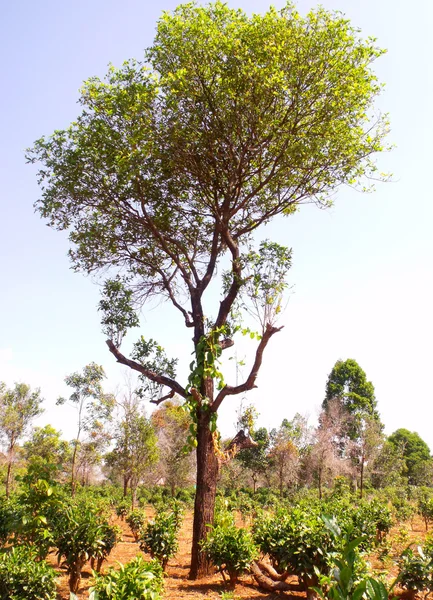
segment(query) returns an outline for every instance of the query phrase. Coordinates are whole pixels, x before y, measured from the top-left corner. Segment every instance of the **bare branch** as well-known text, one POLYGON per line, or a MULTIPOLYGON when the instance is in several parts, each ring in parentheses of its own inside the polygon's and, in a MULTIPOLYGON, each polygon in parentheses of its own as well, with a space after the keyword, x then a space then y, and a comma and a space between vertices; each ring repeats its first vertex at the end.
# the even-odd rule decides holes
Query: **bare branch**
POLYGON ((155 404, 158 405, 162 403, 162 402, 175 396, 175 391, 173 390, 172 389, 169 393, 156 400, 150 400, 150 402, 155 404))
POLYGON ((155 383, 169 387, 173 392, 179 394, 181 397, 186 398, 187 394, 184 388, 177 382, 170 378, 145 368, 139 363, 133 360, 126 358, 118 349, 111 340, 105 340, 111 353, 114 355, 118 362, 140 373, 155 383))
POLYGON ((262 363, 263 353, 271 337, 276 333, 282 330, 283 326, 279 327, 274 327, 268 323, 259 344, 257 348, 254 362, 249 375, 245 382, 236 386, 231 386, 227 385, 220 391, 212 405, 211 409, 216 413, 225 397, 229 395, 236 395, 252 389, 256 387, 255 382, 262 363))
POLYGON ((222 350, 224 350, 234 345, 234 341, 231 339, 229 338, 225 338, 219 342, 219 344, 222 350))

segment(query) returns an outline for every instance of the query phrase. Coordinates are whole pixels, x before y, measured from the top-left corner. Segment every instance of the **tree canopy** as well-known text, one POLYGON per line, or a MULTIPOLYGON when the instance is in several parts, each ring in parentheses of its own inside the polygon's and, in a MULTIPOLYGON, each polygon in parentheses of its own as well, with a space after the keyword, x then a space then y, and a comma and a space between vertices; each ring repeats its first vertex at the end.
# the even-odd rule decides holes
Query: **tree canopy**
POLYGON ((425 441, 421 438, 417 432, 412 432, 404 428, 400 428, 388 437, 388 441, 396 449, 401 451, 406 464, 406 472, 409 483, 416 485, 421 484, 426 484, 431 485, 432 473, 432 459, 429 447, 425 441))
POLYGON ((40 389, 32 391, 29 385, 22 383, 16 383, 13 388, 8 389, 4 383, 0 381, 0 441, 4 440, 6 444, 7 454, 6 495, 9 498, 12 472, 13 455, 18 442, 25 434, 31 423, 43 410, 40 406, 43 400, 40 395, 40 389))
POLYGON ((194 528, 192 576, 206 572, 205 560, 200 557, 200 543, 212 521, 218 466, 215 451, 217 410, 227 396, 243 393, 255 387, 264 351, 271 337, 281 329, 275 325, 291 262, 290 250, 269 240, 254 248, 252 233, 277 215, 291 215, 302 202, 327 206, 341 184, 362 185, 362 179, 376 174, 375 153, 381 151, 388 127, 386 117, 374 116, 373 101, 381 89, 371 65, 383 53, 371 38, 364 40, 343 16, 320 8, 302 17, 290 2, 280 12, 271 7, 265 15, 249 15, 217 1, 201 8, 191 2, 161 16, 153 45, 146 51, 144 61, 129 60, 120 68, 111 67, 105 80, 94 77, 85 82, 79 99, 83 110, 71 127, 38 140, 28 154, 29 162, 42 164, 38 174, 43 194, 35 206, 52 227, 70 231, 72 266, 86 273, 112 271, 100 306, 109 347, 117 360, 142 374, 146 391, 158 400, 177 394, 185 400, 194 421, 192 428, 197 451, 197 490, 194 528), (139 339, 129 359, 118 350, 123 336, 130 327, 139 325, 135 309, 153 296, 169 300, 193 333, 194 357, 188 384, 176 380, 176 364, 154 340, 139 339), (240 327, 238 316, 245 310, 254 314, 259 323, 255 356, 245 381, 234 386, 225 382, 218 364, 222 351, 233 344, 233 335, 240 327), (205 306, 206 293, 225 255, 230 265, 221 282, 222 300, 215 307, 205 306))
POLYGON ((335 364, 328 378, 326 386, 326 393, 322 408, 326 409, 330 401, 337 398, 341 400, 344 407, 350 415, 354 416, 358 414, 364 414, 379 420, 379 415, 377 411, 377 403, 373 384, 368 380, 364 371, 354 359, 347 359, 346 361, 338 360, 335 364))

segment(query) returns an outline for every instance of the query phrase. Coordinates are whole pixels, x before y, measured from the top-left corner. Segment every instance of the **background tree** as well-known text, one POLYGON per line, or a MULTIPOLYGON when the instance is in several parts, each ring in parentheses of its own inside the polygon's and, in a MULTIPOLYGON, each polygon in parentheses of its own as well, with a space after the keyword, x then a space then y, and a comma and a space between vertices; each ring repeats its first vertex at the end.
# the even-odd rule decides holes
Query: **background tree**
POLYGON ((400 444, 396 445, 386 439, 375 459, 371 475, 373 486, 377 488, 381 488, 390 486, 397 487, 402 487, 407 485, 407 469, 405 459, 403 453, 404 447, 400 444))
POLYGON ((87 431, 87 435, 85 439, 78 443, 76 462, 76 480, 81 479, 81 485, 88 485, 92 479, 96 474, 96 469, 102 462, 104 452, 111 440, 111 434, 100 421, 96 421, 91 429, 87 431))
POLYGON ((372 421, 379 423, 379 428, 383 429, 377 409, 377 403, 373 384, 368 381, 365 373, 355 360, 349 358, 345 361, 337 360, 327 380, 325 398, 322 404, 323 410, 328 411, 331 404, 339 404, 342 412, 339 422, 342 427, 339 434, 340 442, 340 450, 343 457, 351 454, 357 465, 361 464, 354 458, 354 454, 358 454, 358 459, 362 454, 361 447, 364 447, 366 431, 372 431, 374 427, 372 421))
MULTIPOLYGON (((367 380, 366 374, 354 359, 347 359, 346 361, 338 360, 335 364, 328 378, 326 386, 326 394, 322 406, 326 410, 328 405, 331 400, 337 398, 342 402, 342 405, 352 417, 352 427, 356 427, 357 416, 369 415, 374 419, 379 420, 379 415, 377 411, 377 403, 373 384, 367 380)), ((356 434, 356 430, 352 433, 356 434)))
POLYGON ((137 487, 148 471, 158 460, 157 438, 155 430, 150 421, 140 411, 138 406, 134 405, 125 414, 123 419, 116 429, 115 437, 115 447, 106 457, 107 464, 119 472, 122 476, 124 488, 124 495, 126 495, 128 486, 130 487, 132 496, 132 506, 135 507, 137 487))
POLYGON ((253 483, 253 491, 255 494, 260 477, 263 477, 269 467, 269 458, 268 454, 270 443, 270 436, 266 428, 262 427, 250 432, 251 437, 257 445, 254 447, 242 449, 235 458, 240 461, 245 471, 249 476, 253 483))
POLYGON ((24 443, 23 448, 24 456, 27 462, 27 473, 26 478, 29 482, 34 483, 39 479, 43 479, 50 483, 62 479, 62 474, 69 471, 69 464, 71 456, 71 448, 67 441, 61 439, 61 432, 57 430, 48 424, 43 427, 35 427, 29 440, 24 443))
POLYGON ((188 436, 193 423, 190 414, 184 410, 179 401, 172 401, 168 400, 152 414, 151 421, 155 429, 158 440, 159 458, 159 472, 165 483, 170 487, 171 493, 174 497, 177 488, 185 486, 189 483, 194 483, 193 465, 193 457, 191 452, 185 452, 188 436))
POLYGON ((0 382, 0 437, 4 442, 6 446, 7 465, 6 474, 6 497, 9 497, 11 484, 13 460, 18 441, 26 434, 27 430, 34 418, 43 412, 41 406, 42 400, 39 389, 32 392, 30 386, 23 383, 17 383, 12 389, 7 389, 6 385, 0 382))
POLYGON ((401 427, 388 437, 388 442, 394 446, 397 450, 401 450, 406 466, 406 472, 409 484, 416 485, 432 485, 432 459, 429 448, 425 441, 416 432, 412 432, 401 427))
POLYGON ((291 487, 297 484, 298 478, 298 471, 300 464, 300 454, 296 442, 299 433, 296 428, 292 428, 286 418, 278 430, 275 429, 271 431, 270 436, 269 465, 277 480, 277 483, 281 496, 285 487, 291 487))
POLYGON ((75 372, 65 378, 65 383, 74 390, 68 399, 62 397, 57 400, 57 405, 62 405, 68 402, 76 408, 77 412, 77 433, 73 442, 73 446, 71 464, 71 491, 73 497, 75 495, 76 479, 76 469, 77 457, 80 445, 80 437, 83 431, 89 432, 100 427, 102 422, 110 419, 112 410, 114 406, 114 399, 112 395, 104 394, 101 383, 105 376, 103 368, 95 363, 91 363, 85 366, 82 373, 75 372))
POLYGON ((236 426, 237 431, 244 431, 253 441, 256 445, 251 447, 247 447, 240 450, 236 456, 236 461, 242 465, 244 471, 242 478, 248 483, 252 479, 253 487, 253 492, 255 493, 259 480, 266 472, 266 470, 269 466, 269 461, 268 452, 270 444, 270 436, 266 428, 262 427, 256 430, 256 425, 259 414, 253 405, 249 405, 244 408, 241 404, 236 426))
POLYGON ((319 497, 322 498, 323 492, 323 486, 326 484, 330 485, 335 477, 339 475, 349 475, 352 469, 350 461, 342 457, 341 450, 341 431, 345 429, 344 423, 348 417, 343 410, 339 401, 333 401, 328 404, 326 412, 323 408, 319 418, 319 424, 313 435, 312 443, 307 450, 303 463, 307 479, 313 480, 317 484, 319 492, 319 497))
POLYGON ((351 458, 357 475, 359 479, 359 485, 360 497, 363 498, 363 493, 365 478, 367 471, 371 472, 373 468, 375 459, 379 453, 383 442, 383 436, 382 432, 383 426, 380 421, 370 415, 360 419, 360 424, 358 427, 358 437, 351 442, 349 452, 351 458))
POLYGON ((213 520, 218 466, 216 416, 225 398, 254 389, 267 343, 281 329, 275 325, 290 263, 290 250, 272 242, 263 242, 258 250, 252 246, 252 232, 277 215, 290 215, 305 201, 328 207, 333 193, 344 182, 353 185, 377 170, 371 155, 383 149, 382 140, 387 130, 386 119, 372 117, 372 101, 381 90, 370 64, 382 53, 371 39, 363 40, 344 17, 319 9, 302 18, 291 3, 279 12, 272 8, 264 15, 248 15, 218 2, 201 8, 190 3, 160 17, 154 44, 145 54, 146 65, 132 60, 117 70, 112 67, 105 82, 94 77, 84 84, 80 101, 84 111, 69 129, 38 140, 28 155, 29 161, 43 163, 39 175, 44 194, 36 206, 52 227, 70 230, 71 258, 75 269, 90 273, 112 268, 123 276, 107 282, 101 308, 110 351, 119 362, 141 373, 146 391, 159 399, 176 394, 184 399, 195 424, 192 442, 197 448, 197 484, 193 531, 191 577, 207 574, 210 565, 200 547, 213 520), (175 362, 167 358, 157 342, 140 339, 129 359, 118 350, 126 329, 139 323, 133 307, 154 296, 168 298, 192 333, 194 358, 188 383, 175 380, 175 362), (225 382, 218 364, 222 351, 233 344, 237 314, 254 312, 260 325, 255 354, 248 376, 237 386, 225 382), (212 308, 206 299, 221 257, 228 257, 229 269, 224 278, 222 300, 212 308))

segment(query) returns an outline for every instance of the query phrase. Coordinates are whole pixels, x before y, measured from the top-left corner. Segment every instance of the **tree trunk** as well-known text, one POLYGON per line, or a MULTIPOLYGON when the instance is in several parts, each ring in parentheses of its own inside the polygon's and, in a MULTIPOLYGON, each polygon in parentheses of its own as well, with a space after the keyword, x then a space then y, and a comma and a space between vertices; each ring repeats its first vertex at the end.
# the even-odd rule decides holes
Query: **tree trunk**
POLYGON ((364 464, 365 460, 363 455, 361 458, 360 481, 360 497, 362 500, 363 496, 363 492, 364 476, 364 464))
POLYGON ((130 480, 130 475, 128 475, 124 474, 123 479, 123 497, 126 497, 127 495, 129 482, 130 480))
POLYGON ((71 483, 71 496, 74 497, 75 495, 75 490, 76 486, 75 477, 76 459, 77 453, 78 439, 75 444, 72 459, 71 483))
POLYGON ((215 452, 212 435, 209 426, 209 415, 205 412, 200 412, 197 425, 197 473, 193 528, 193 538, 192 545, 190 579, 195 579, 207 576, 212 572, 212 566, 201 549, 200 544, 207 536, 209 530, 208 525, 213 523, 218 469, 218 461, 215 452))
POLYGON ((8 462, 7 468, 6 485, 6 498, 9 498, 10 494, 10 483, 11 479, 12 461, 12 456, 10 456, 8 462))
POLYGON ((137 502, 137 493, 138 481, 135 481, 135 478, 133 478, 132 477, 130 486, 131 490, 132 497, 131 502, 132 510, 134 510, 136 506, 137 502))

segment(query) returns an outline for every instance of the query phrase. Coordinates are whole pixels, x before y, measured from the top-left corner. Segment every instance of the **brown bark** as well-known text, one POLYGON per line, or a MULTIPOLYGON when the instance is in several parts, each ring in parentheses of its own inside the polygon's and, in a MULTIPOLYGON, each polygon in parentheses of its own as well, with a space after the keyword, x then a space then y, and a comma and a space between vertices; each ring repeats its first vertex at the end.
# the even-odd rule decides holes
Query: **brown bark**
POLYGON ((264 573, 257 563, 253 561, 250 566, 251 571, 259 586, 263 589, 267 591, 301 591, 302 587, 296 584, 290 584, 280 580, 276 581, 267 574, 264 573))
POLYGON ((361 460, 360 479, 360 497, 362 500, 363 496, 364 478, 364 461, 365 463, 364 455, 362 455, 361 460))
POLYGON ((290 573, 286 571, 282 573, 278 573, 274 568, 273 566, 263 561, 255 561, 261 570, 266 572, 274 581, 284 581, 289 577, 290 573))
POLYGON ((129 475, 124 474, 123 479, 123 497, 126 497, 127 495, 128 486, 130 481, 131 476, 129 475))
MULTIPOLYGON (((118 362, 140 373, 152 381, 161 385, 169 387, 172 391, 184 398, 186 398, 187 394, 184 388, 174 380, 170 378, 145 368, 139 363, 133 360, 126 358, 113 343, 109 338, 106 342, 110 351, 115 357, 118 362)), ((171 393, 166 396, 166 398, 172 397, 171 393)))
POLYGON ((199 415, 197 426, 197 470, 196 491, 194 511, 192 553, 191 568, 189 578, 194 579, 207 576, 212 570, 212 566, 199 545, 207 536, 209 524, 213 523, 218 469, 218 464, 212 435, 209 425, 209 413, 202 411, 199 415))
POLYGON ((75 495, 76 486, 75 477, 76 465, 76 461, 78 442, 78 437, 77 439, 74 448, 72 459, 71 474, 71 496, 74 497, 75 495))
POLYGON ((12 462, 12 458, 10 455, 7 468, 6 485, 6 498, 9 498, 10 494, 10 486, 11 476, 12 462))

